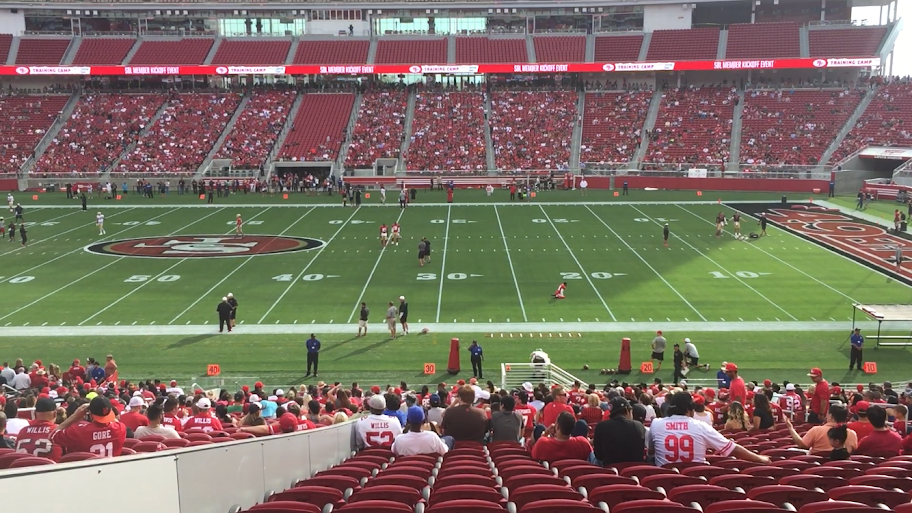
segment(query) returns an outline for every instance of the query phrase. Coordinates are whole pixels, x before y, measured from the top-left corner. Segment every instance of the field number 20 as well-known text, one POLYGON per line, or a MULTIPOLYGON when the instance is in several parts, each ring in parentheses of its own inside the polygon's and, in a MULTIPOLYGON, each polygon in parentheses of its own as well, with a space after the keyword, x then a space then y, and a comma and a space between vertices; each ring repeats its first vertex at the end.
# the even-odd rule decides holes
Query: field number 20
MULTIPOLYGON (((148 281, 153 278, 151 275, 134 275, 124 280, 125 283, 133 283, 144 282, 148 281)), ((180 279, 180 275, 164 275, 157 277, 154 281, 166 283, 176 281, 180 279)))
MULTIPOLYGON (((738 271, 733 274, 738 277, 747 279, 756 278, 763 275, 770 274, 768 273, 759 273, 748 271, 738 271)), ((715 278, 720 279, 726 279, 730 277, 722 272, 717 271, 708 272, 715 278)))
MULTIPOLYGON (((575 272, 560 272, 562 279, 567 280, 578 279, 582 279, 583 277, 581 273, 575 272)), ((592 278, 599 279, 608 279, 612 278, 612 274, 605 272, 593 272, 589 274, 592 278)))

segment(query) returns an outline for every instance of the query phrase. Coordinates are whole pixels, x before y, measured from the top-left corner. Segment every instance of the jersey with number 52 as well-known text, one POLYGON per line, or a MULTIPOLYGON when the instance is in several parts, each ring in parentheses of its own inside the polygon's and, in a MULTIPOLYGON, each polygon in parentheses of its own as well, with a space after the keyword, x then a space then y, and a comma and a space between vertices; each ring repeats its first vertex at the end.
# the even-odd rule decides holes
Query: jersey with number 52
POLYGON ((727 439, 707 423, 701 422, 687 416, 675 415, 670 417, 654 419, 650 426, 647 441, 647 449, 655 454, 655 465, 662 466, 669 463, 686 462, 704 462, 707 449, 711 447, 716 455, 729 456, 735 449, 735 443, 727 439))
POLYGON ((357 423, 358 446, 365 447, 390 446, 395 438, 402 433, 402 429, 399 419, 384 415, 375 415, 371 414, 357 423))
POLYGON ((101 424, 96 422, 80 421, 64 430, 56 431, 51 434, 51 443, 58 444, 68 453, 77 452, 88 452, 105 457, 111 457, 120 456, 126 436, 126 427, 121 423, 116 421, 106 424, 101 424))
POLYGON ((56 426, 53 422, 41 420, 32 420, 28 426, 20 430, 16 440, 16 452, 23 453, 33 456, 48 458, 56 462, 62 457, 62 448, 58 445, 52 443, 50 439, 51 433, 56 430, 56 426))

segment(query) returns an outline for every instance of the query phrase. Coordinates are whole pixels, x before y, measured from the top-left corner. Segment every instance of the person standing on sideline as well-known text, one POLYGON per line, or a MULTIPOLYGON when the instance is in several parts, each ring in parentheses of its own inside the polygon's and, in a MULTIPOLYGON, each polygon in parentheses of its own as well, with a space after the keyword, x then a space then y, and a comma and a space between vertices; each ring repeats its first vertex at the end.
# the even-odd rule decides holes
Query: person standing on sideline
POLYGON ((99 231, 99 235, 105 235, 106 233, 104 229, 104 215, 99 211, 96 216, 96 225, 99 231))
POLYGON ((828 382, 823 379, 821 369, 813 367, 808 375, 814 383, 814 391, 810 399, 810 412, 808 416, 808 422, 812 424, 820 424, 825 421, 830 404, 829 403, 830 392, 828 382))
POLYGON ((669 227, 668 223, 665 223, 663 229, 663 235, 664 247, 668 248, 669 229, 669 227))
POLYGON ((24 222, 23 221, 20 225, 19 229, 21 244, 22 247, 27 247, 27 232, 26 227, 24 222))
POLYGON ((902 263, 903 259, 902 252, 902 246, 897 245, 895 249, 895 253, 894 258, 897 272, 900 272, 902 269, 902 263))
POLYGON ((857 369, 861 372, 863 363, 863 350, 864 338, 860 332, 860 328, 856 328, 850 337, 851 348, 850 351, 850 362, 849 369, 851 372, 857 361, 857 369))
POLYGON ((423 267, 425 261, 427 244, 424 238, 419 241, 418 248, 418 253, 419 267, 423 267))
POLYGON ((381 205, 385 205, 386 197, 386 190, 385 188, 382 184, 380 187, 381 203, 381 205))
POLYGON ((515 201, 516 195, 516 187, 515 183, 511 183, 509 188, 510 196, 510 202, 515 201))
POLYGON ((396 337, 397 310, 392 301, 388 302, 388 308, 386 316, 387 324, 390 331, 390 338, 392 339, 396 337))
POLYGON ((407 194, 405 187, 400 191, 399 198, 400 209, 404 209, 406 208, 407 198, 406 194, 407 194))
POLYGON ((222 300, 217 307, 217 311, 219 318, 219 333, 223 332, 223 330, 226 324, 227 324, 229 334, 232 330, 230 317, 232 308, 228 301, 228 297, 223 297, 222 300))
POLYGON ((580 184, 581 194, 584 198, 586 196, 586 192, 588 187, 588 182, 583 175, 581 178, 580 184))
POLYGON ((835 195, 835 181, 831 179, 829 182, 829 190, 828 197, 834 197, 835 195))
POLYGON ((15 209, 14 208, 15 214, 15 221, 24 221, 23 216, 23 209, 21 205, 22 204, 17 203, 15 209))
POLYGON ((241 238, 244 236, 243 231, 243 222, 242 217, 240 213, 239 212, 236 216, 236 233, 235 237, 237 238, 241 238))
POLYGON ((209 204, 215 203, 214 202, 214 194, 212 188, 210 187, 208 191, 207 202, 209 204))
POLYGON ((684 364, 684 354, 681 350, 679 344, 673 344, 674 351, 673 358, 674 370, 672 379, 672 383, 676 385, 683 380, 684 376, 683 370, 684 364))
POLYGON ((399 296, 400 303, 398 311, 399 319, 404 335, 407 335, 409 332, 407 318, 408 320, 408 304, 405 299, 405 296, 399 296))
POLYGON ((229 292, 226 297, 228 298, 228 303, 231 307, 230 318, 230 328, 234 328, 236 325, 236 317, 237 313, 238 303, 236 299, 233 294, 229 292))
POLYGON ((83 191, 80 196, 82 211, 87 211, 87 198, 85 193, 83 191))
POLYGON ((425 237, 422 238, 425 244, 425 248, 424 255, 425 255, 424 262, 426 264, 430 263, 431 245, 429 240, 425 237))
POLYGON ((305 378, 309 377, 311 374, 311 367, 313 367, 313 376, 318 378, 318 366, 319 352, 321 348, 321 342, 315 338, 315 334, 311 334, 311 338, 306 341, 307 357, 307 370, 305 378))
POLYGON ((765 236, 767 235, 766 230, 768 220, 764 213, 760 213, 760 218, 758 223, 761 227, 761 232, 760 236, 765 236))
POLYGON ((357 337, 366 336, 367 334, 367 330, 369 313, 369 309, 364 301, 361 305, 357 337))
POLYGON ((654 370, 657 373, 661 368, 662 363, 664 359, 664 352, 666 348, 667 342, 663 335, 662 331, 658 330, 654 339, 651 344, 652 350, 651 360, 658 362, 654 370))
POLYGON ((627 195, 629 194, 628 187, 628 183, 629 182, 625 181, 623 183, 623 190, 622 195, 627 195))
POLYGON ((483 360, 483 352, 482 347, 478 343, 475 339, 467 350, 470 352, 473 371, 473 376, 483 380, 482 362, 483 360))

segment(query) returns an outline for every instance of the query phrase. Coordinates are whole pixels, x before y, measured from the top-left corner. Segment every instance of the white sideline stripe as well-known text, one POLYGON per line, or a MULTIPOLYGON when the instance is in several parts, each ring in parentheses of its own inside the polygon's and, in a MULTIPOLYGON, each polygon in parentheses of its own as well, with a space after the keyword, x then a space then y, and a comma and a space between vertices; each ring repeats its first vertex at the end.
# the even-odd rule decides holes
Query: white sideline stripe
MULTIPOLYGON (((678 204, 693 205, 716 205, 716 201, 707 200, 693 201, 645 201, 636 201, 615 202, 607 201, 572 201, 541 201, 534 203, 494 202, 475 202, 459 203, 459 206, 491 206, 536 207, 542 204, 552 206, 597 205, 615 206, 638 205, 674 205, 678 204)), ((318 207, 345 208, 337 203, 294 203, 286 204, 274 203, 268 204, 239 203, 228 205, 234 207, 263 208, 269 207, 284 208, 318 207)), ((106 206, 107 209, 124 208, 225 208, 225 204, 171 204, 153 205, 146 204, 133 206, 123 205, 116 205, 106 206)), ((446 207, 452 204, 445 203, 417 203, 409 204, 409 208, 418 207, 446 207)), ((371 204, 364 203, 358 208, 398 208, 398 204, 371 204)), ((769 204, 771 200, 730 200, 739 203, 769 204)), ((42 208, 54 209, 61 208, 72 208, 72 206, 64 205, 50 205, 42 208)))
MULTIPOLYGON (((146 280, 129 292, 92 315, 81 322, 76 326, 81 326, 95 317, 116 305, 137 291, 156 280, 182 263, 186 262, 189 258, 185 258, 180 260, 160 273, 146 280)), ((168 236, 172 236, 199 222, 208 218, 225 210, 225 209, 215 211, 186 225, 175 231, 171 232, 168 236)), ((123 256, 114 261, 118 262, 128 257, 123 256)))
MULTIPOLYGON (((84 246, 79 248, 72 250, 50 260, 41 263, 6 279, 0 282, 0 283, 7 282, 12 279, 26 274, 31 271, 75 253, 80 252, 85 250, 84 246)), ((90 245, 103 242, 107 240, 113 240, 114 236, 118 235, 142 225, 132 225, 111 235, 112 236, 90 243, 90 245)), ((154 220, 179 210, 181 209, 178 207, 154 217, 149 220, 154 220)))
MULTIPOLYGON (((502 333, 506 334, 538 332, 613 333, 646 333, 655 331, 657 325, 652 322, 599 322, 551 323, 532 322, 524 323, 431 323, 426 326, 431 333, 502 333)), ((217 334, 217 326, 204 324, 188 325, 122 325, 116 326, 8 326, 0 331, 0 338, 104 336, 160 336, 217 334)), ((661 328, 671 331, 721 332, 750 331, 771 333, 780 332, 813 332, 832 331, 845 332, 851 327, 851 321, 809 321, 759 322, 755 321, 735 322, 668 322, 662 321, 661 328)), ((312 324, 245 324, 239 327, 230 335, 223 336, 307 334, 315 332, 327 334, 351 334, 351 326, 344 323, 312 324)), ((877 329, 877 322, 865 321, 855 324, 864 330, 877 329)), ((894 327, 898 331, 912 331, 912 322, 903 322, 894 327)))
MULTIPOLYGON (((355 315, 362 300, 379 264, 389 245, 391 240, 391 233, 390 233, 387 241, 387 245, 381 248, 377 259, 368 277, 356 302, 352 312, 347 322, 350 323, 355 315)), ((400 208, 400 212, 397 218, 396 223, 400 221, 405 209, 400 208)))
MULTIPOLYGON (((710 257, 692 245, 682 238, 672 233, 676 238, 685 244, 715 265, 721 270, 728 274, 737 281, 754 292, 773 306, 789 316, 792 320, 797 321, 797 318, 774 302, 745 282, 738 276, 719 264, 710 257)), ((644 217, 658 225, 663 226, 657 221, 656 221, 635 206, 631 206, 636 210, 644 217)))
POLYGON ((542 205, 539 205, 541 211, 564 245, 570 255, 574 260, 582 273, 611 317, 613 321, 617 321, 616 317, 608 306, 604 299, 579 261, 547 213, 542 205))
MULTIPOLYGON (((807 273, 799 269, 793 265, 772 254, 760 247, 750 244, 748 245, 785 265, 812 280, 836 293, 853 302, 854 304, 859 302, 850 296, 807 273)), ((697 214, 682 206, 678 207, 695 217, 711 225, 714 225, 711 221, 701 218, 697 214)), ((794 237, 798 236, 784 229, 780 231, 786 232, 794 237)), ((743 214, 747 217, 754 219, 757 219, 755 217, 747 214, 743 214)), ((835 252, 826 251, 830 254, 835 252)))
POLYGON ((263 315, 257 323, 260 325, 271 312, 287 294, 296 283, 301 280, 303 276, 306 272, 324 251, 345 227, 349 222, 360 211, 361 207, 357 207, 351 215, 341 224, 337 230, 332 236, 323 246, 319 248, 317 253, 289 285, 263 315))
MULTIPOLYGON (((89 226, 94 226, 94 221, 88 224, 78 226, 59 233, 47 236, 30 244, 28 248, 25 248, 20 246, 16 249, 0 253, 0 257, 17 252, 21 250, 30 248, 36 245, 46 241, 89 226)), ((111 215, 110 217, 114 217, 121 214, 134 210, 134 208, 128 208, 128 209, 111 215)), ((26 225, 40 224, 42 222, 49 222, 47 221, 40 221, 31 222, 27 221, 26 225)), ((59 217, 64 217, 67 215, 73 215, 71 213, 59 217)), ((59 218, 52 218, 57 219, 59 218)))
MULTIPOLYGON (((232 271, 225 276, 179 314, 172 319, 168 324, 172 324, 185 314, 197 304, 211 293, 233 275, 253 259, 257 255, 252 255, 246 259, 232 271)), ((311 208, 304 214, 292 223, 281 232, 279 236, 283 235, 308 215, 316 209, 311 208)))
POLYGON ((452 206, 450 205, 447 210, 446 227, 444 237, 444 249, 442 259, 440 274, 440 281, 438 293, 436 318, 435 322, 440 322, 440 316, 442 304, 442 294, 444 285, 446 260, 449 236, 449 232, 451 221, 451 210, 452 206))
POLYGON ((496 204, 494 208, 498 224, 504 244, 505 250, 512 276, 516 290, 519 303, 522 313, 524 322, 527 322, 528 320, 524 306, 520 289, 507 242, 506 236, 502 226, 501 220, 496 204))
POLYGON ((632 251, 634 255, 642 261, 649 269, 653 271, 656 276, 689 307, 704 321, 708 321, 686 298, 663 277, 652 265, 633 248, 618 234, 599 216, 588 206, 584 207, 600 222, 620 240, 622 244, 632 251))

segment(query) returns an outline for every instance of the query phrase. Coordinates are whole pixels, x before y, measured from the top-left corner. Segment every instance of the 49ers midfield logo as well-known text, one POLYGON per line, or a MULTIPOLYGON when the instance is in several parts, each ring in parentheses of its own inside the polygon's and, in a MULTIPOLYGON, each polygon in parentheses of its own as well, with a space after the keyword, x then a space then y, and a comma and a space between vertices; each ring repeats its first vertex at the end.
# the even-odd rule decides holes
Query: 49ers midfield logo
POLYGON ((222 235, 180 235, 178 236, 152 237, 98 243, 84 247, 86 251, 99 254, 130 257, 157 258, 205 258, 267 255, 310 250, 320 248, 325 244, 322 240, 297 237, 275 236, 246 236, 239 238, 222 235))

